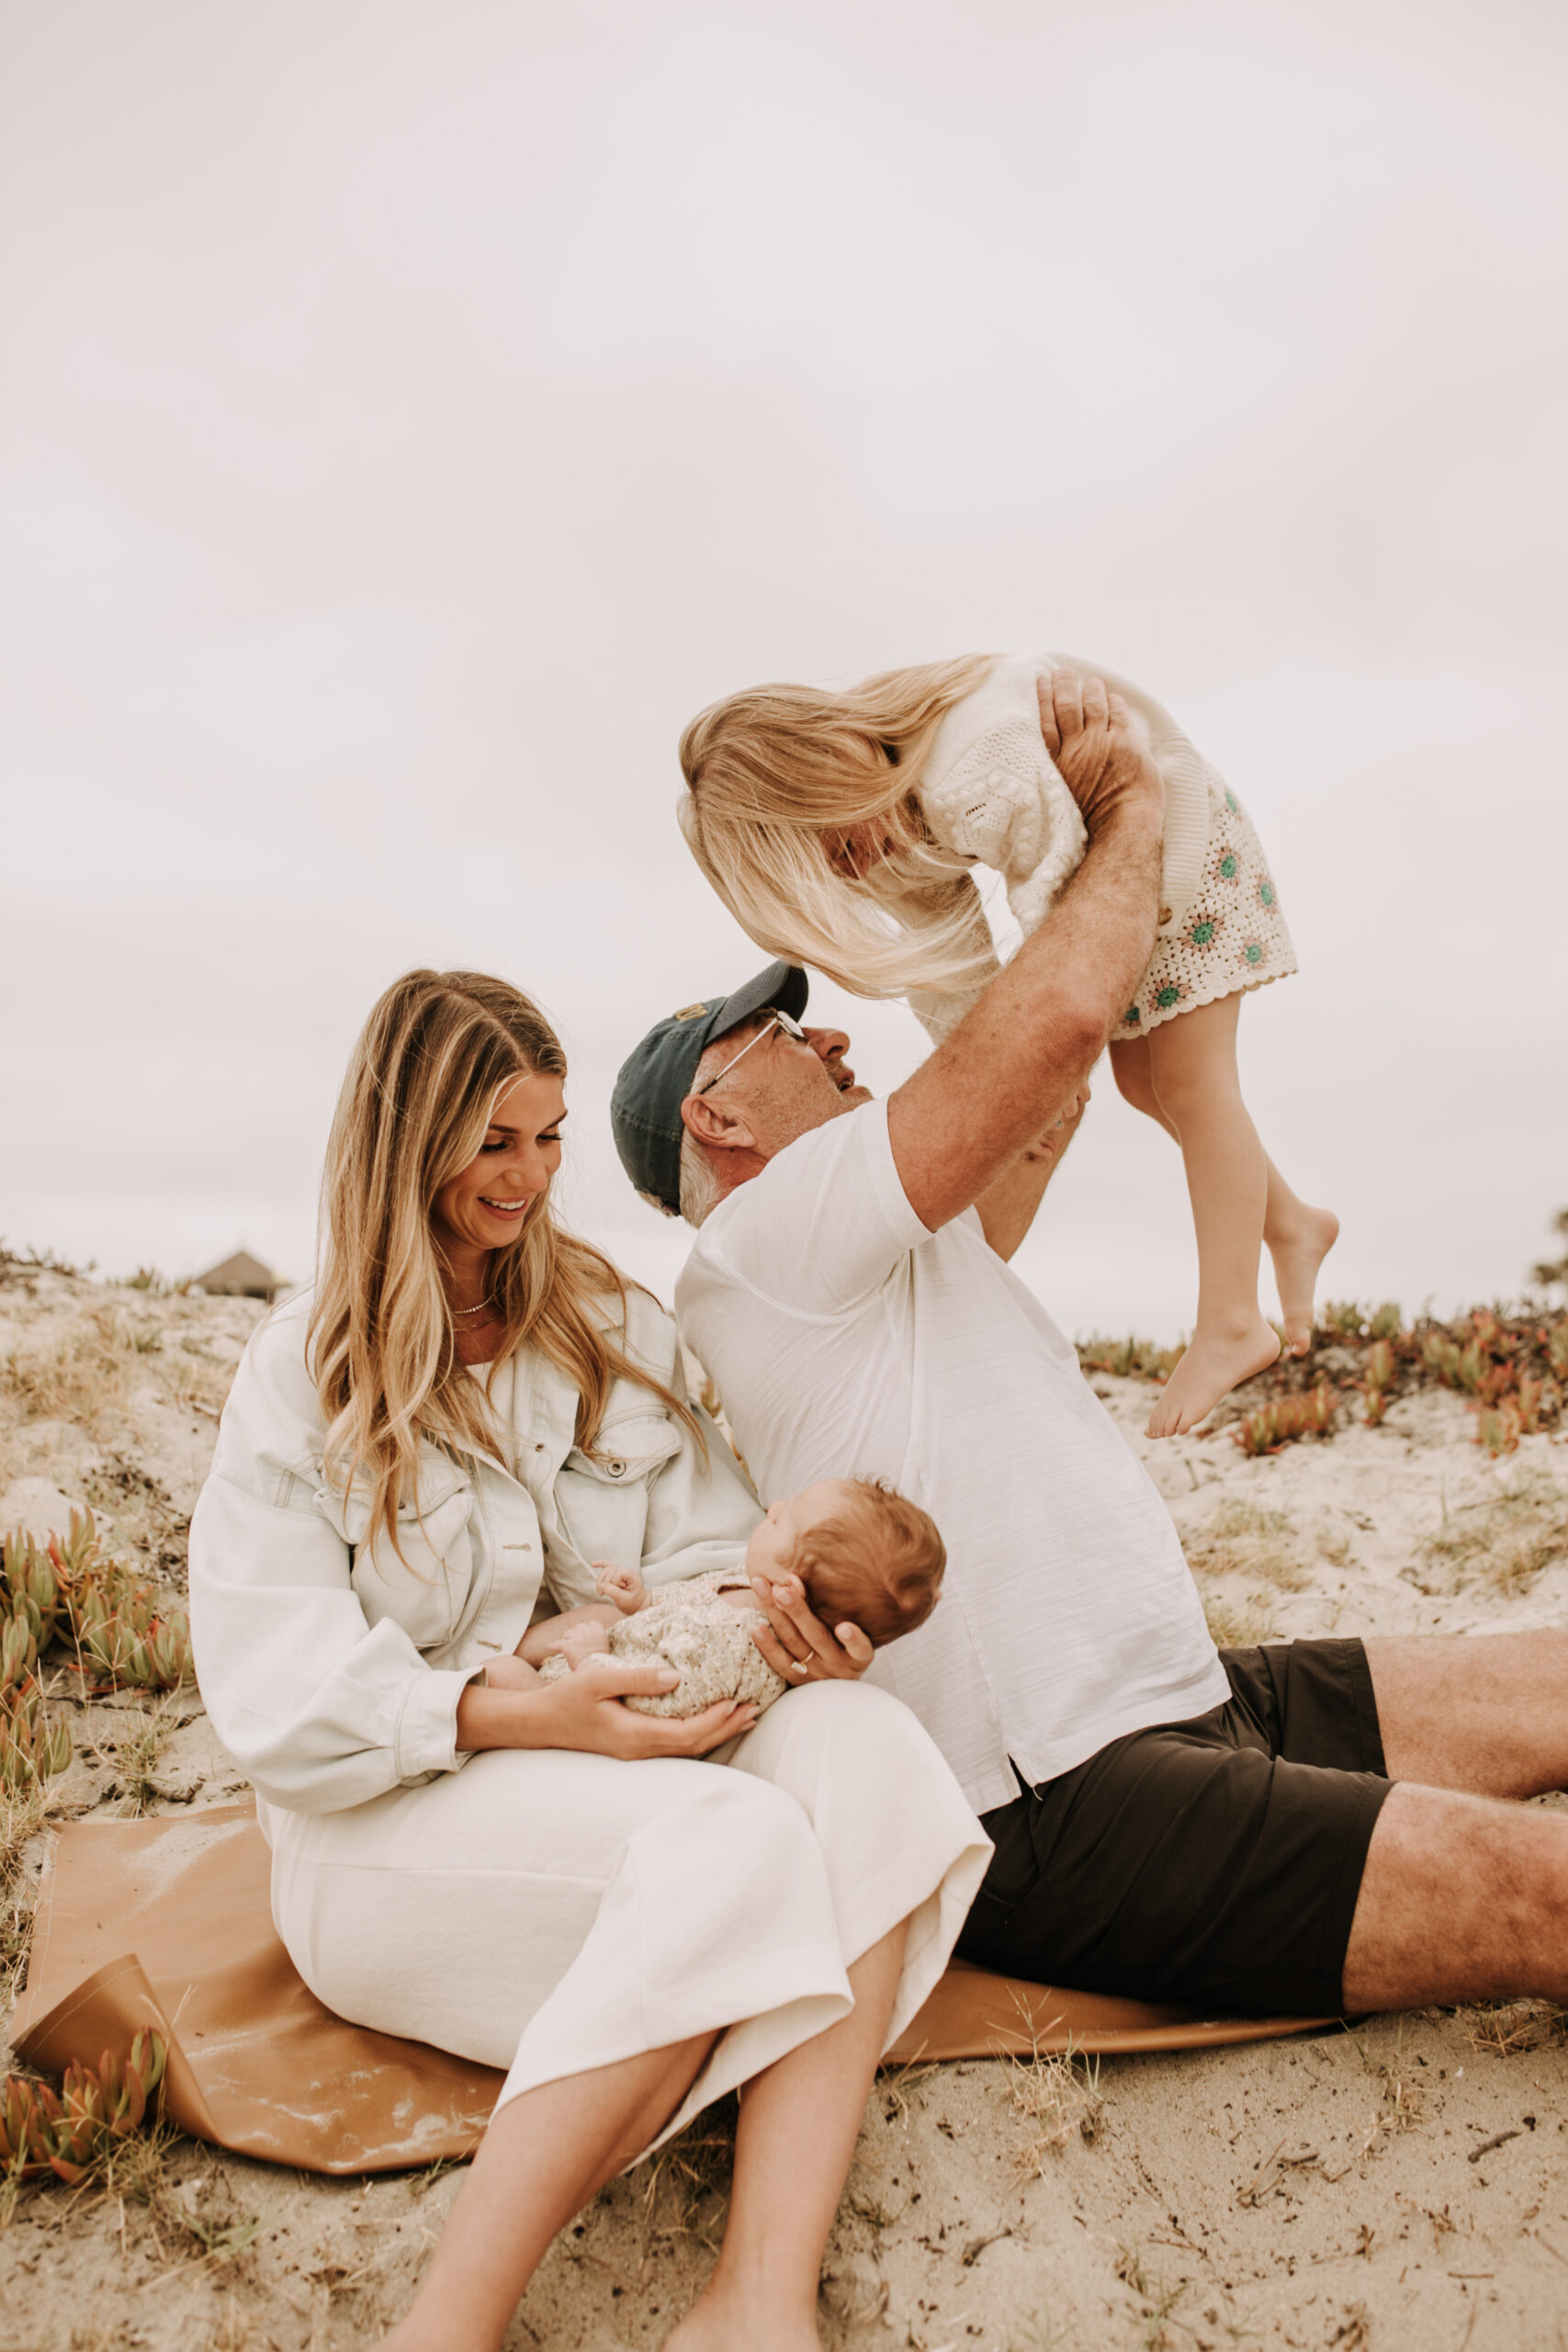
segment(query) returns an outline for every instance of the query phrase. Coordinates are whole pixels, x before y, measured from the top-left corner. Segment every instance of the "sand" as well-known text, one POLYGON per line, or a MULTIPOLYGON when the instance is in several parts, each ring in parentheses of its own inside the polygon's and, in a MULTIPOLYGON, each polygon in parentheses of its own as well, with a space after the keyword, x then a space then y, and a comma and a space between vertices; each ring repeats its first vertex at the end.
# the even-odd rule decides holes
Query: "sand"
MULTIPOLYGON (((1568 2345, 1568 2022, 1544 2003, 1373 2019, 1299 2041, 1077 2068, 977 2061, 885 2075, 873 2098, 824 2270, 821 2334, 829 2346, 946 2348, 1325 2346, 1346 2352, 1501 2352, 1568 2345)), ((1568 1624, 1568 1443, 1536 1436, 1495 1461, 1472 1443, 1473 1419, 1454 1396, 1428 1389, 1396 1402, 1381 1430, 1358 1426, 1249 1462, 1225 1433, 1150 1446, 1141 1437, 1150 1386, 1098 1374, 1093 1383, 1170 1504, 1221 1636, 1488 1631, 1568 1624)), ((134 2149, 107 2188, 22 2192, 0 2237, 0 2352, 61 2347, 361 2347, 401 2308, 461 2180, 457 2171, 337 2184, 285 2173, 179 2141, 134 2149)), ((0 1291, 0 1520, 54 1523, 71 1498, 92 1501, 117 1544, 178 1582, 188 1515, 212 1451, 216 1414, 256 1306, 126 1290, 10 1265, 0 1291)), ((723 2109, 609 2189, 553 2247, 513 2323, 510 2345, 656 2346, 702 2282, 722 2222, 729 2117, 723 2109)), ((97 1703, 77 1722, 78 1760, 49 1791, 54 1815, 220 1804, 240 1787, 188 1690, 168 1701, 151 1739, 136 1702, 97 1703)), ((43 1832, 26 1842, 10 1891, 12 1956, 43 1854, 43 1832)))

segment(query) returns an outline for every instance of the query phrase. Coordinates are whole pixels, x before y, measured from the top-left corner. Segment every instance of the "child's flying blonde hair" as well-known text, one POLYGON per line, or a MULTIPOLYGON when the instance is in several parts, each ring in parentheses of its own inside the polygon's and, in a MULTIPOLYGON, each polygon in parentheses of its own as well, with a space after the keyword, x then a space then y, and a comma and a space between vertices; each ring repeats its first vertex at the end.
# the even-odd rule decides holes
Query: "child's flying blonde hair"
POLYGON ((856 995, 877 997, 973 986, 994 968, 990 934, 964 862, 930 839, 914 793, 922 763, 945 713, 986 677, 992 657, 971 656, 884 673, 834 693, 796 684, 765 684, 728 696, 701 712, 683 731, 679 752, 687 787, 678 811, 684 837, 710 882, 750 937, 773 955, 810 964, 856 995), (890 845, 888 854, 857 880, 834 865, 829 840, 869 822, 890 845))

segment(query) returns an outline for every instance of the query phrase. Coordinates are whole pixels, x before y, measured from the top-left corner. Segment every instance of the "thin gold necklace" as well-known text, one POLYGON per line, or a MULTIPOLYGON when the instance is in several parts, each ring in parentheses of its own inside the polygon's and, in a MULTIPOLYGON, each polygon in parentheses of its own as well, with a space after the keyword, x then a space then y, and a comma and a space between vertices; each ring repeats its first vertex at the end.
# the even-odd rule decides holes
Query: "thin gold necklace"
POLYGON ((450 1309, 453 1319, 459 1319, 477 1315, 492 1303, 494 1295, 488 1295, 475 1306, 460 1309, 450 1309))

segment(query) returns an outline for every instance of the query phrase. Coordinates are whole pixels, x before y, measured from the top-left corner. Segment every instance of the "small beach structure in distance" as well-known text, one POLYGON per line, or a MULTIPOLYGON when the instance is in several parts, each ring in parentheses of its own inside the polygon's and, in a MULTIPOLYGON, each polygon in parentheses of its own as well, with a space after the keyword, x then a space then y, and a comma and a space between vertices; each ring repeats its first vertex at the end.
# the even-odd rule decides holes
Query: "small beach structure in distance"
POLYGON ((259 1299, 270 1305, 288 1286, 285 1279, 276 1274, 250 1252, 241 1250, 192 1280, 209 1296, 243 1296, 259 1299))

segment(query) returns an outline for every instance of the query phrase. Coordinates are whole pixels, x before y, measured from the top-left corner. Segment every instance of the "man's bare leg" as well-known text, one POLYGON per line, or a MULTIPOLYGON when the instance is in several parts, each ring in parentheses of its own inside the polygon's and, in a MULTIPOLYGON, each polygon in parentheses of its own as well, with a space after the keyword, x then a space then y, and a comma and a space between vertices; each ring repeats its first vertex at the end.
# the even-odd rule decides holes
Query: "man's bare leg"
POLYGON ((1374 1826, 1342 1974, 1344 2003, 1350 2012, 1405 2008, 1492 1997, 1531 1995, 1568 2003, 1568 1821, 1559 1815, 1403 1782, 1392 1790, 1374 1826))
POLYGON ((1520 1799, 1568 1787, 1568 1632, 1538 1631, 1519 1634, 1435 1636, 1369 1641, 1365 1645, 1377 1706, 1388 1776, 1395 1781, 1498 1798, 1520 1799))
POLYGON ((1389 1776, 1398 1783, 1382 1808, 1371 1840, 1344 1968, 1344 1997, 1350 2009, 1389 2008, 1525 1994, 1568 2001, 1568 1817, 1496 1800, 1518 1800, 1568 1785, 1568 1633, 1547 1631, 1517 1635, 1429 1637, 1366 1644, 1389 1776))

